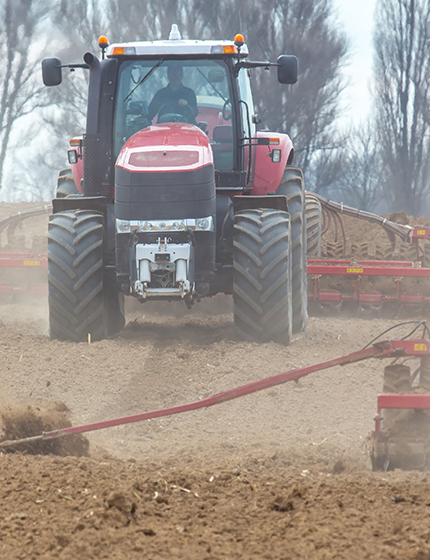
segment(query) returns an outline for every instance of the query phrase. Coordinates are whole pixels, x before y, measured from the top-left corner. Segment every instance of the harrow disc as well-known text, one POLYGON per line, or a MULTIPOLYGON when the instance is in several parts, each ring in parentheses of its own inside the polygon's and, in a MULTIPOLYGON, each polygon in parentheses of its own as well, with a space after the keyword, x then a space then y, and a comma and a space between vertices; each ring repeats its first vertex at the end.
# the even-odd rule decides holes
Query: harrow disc
MULTIPOLYGON (((430 417, 427 411, 408 409, 384 409, 382 416, 382 430, 372 442, 371 459, 373 470, 393 470, 397 468, 408 470, 425 470, 430 449, 430 417)), ((412 387, 409 367, 399 364, 395 364, 385 367, 384 374, 383 392, 389 394, 407 394, 416 392, 412 387)))

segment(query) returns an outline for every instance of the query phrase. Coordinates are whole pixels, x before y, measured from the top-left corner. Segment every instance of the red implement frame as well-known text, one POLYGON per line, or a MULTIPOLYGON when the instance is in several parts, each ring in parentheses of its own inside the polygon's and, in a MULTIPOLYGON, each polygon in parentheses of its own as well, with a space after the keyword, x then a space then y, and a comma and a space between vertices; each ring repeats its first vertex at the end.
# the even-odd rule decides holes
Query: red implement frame
MULTIPOLYGON (((336 366, 343 366, 370 358, 398 358, 410 356, 420 357, 422 361, 430 361, 430 341, 423 339, 404 341, 385 341, 377 343, 368 348, 320 363, 291 370, 210 396, 199 401, 158 410, 73 427, 63 428, 20 440, 0 442, 0 447, 9 447, 21 443, 25 443, 39 439, 52 439, 70 434, 82 433, 172 415, 199 409, 215 405, 244 396, 291 381, 296 380, 309 374, 336 366)), ((402 395, 396 395, 396 404, 410 404, 409 400, 402 401, 402 395)), ((426 396, 430 406, 430 394, 426 396)), ((406 400, 411 395, 405 395, 406 400)))
POLYGON ((417 267, 415 263, 403 261, 361 261, 352 265, 349 260, 338 260, 308 259, 307 273, 312 278, 312 293, 308 293, 308 300, 322 304, 338 304, 342 302, 356 302, 362 305, 379 306, 384 302, 412 306, 421 306, 425 304, 430 304, 430 297, 414 293, 401 293, 401 283, 404 278, 430 279, 430 268, 417 267), (359 281, 362 276, 379 276, 392 277, 396 285, 396 294, 391 296, 371 291, 359 292, 359 281), (345 294, 337 290, 320 290, 318 285, 319 279, 324 276, 340 276, 349 277, 355 280, 354 292, 350 294, 345 294))
POLYGON ((413 227, 408 234, 409 242, 415 245, 417 250, 417 262, 395 261, 380 261, 364 260, 351 264, 350 260, 314 259, 308 259, 307 272, 311 279, 312 292, 308 293, 308 300, 323 305, 337 305, 343 302, 355 302, 363 306, 377 307, 384 303, 397 303, 402 305, 415 307, 430 303, 430 297, 417 293, 401 293, 401 283, 404 278, 430 279, 430 268, 419 267, 420 255, 419 241, 430 239, 430 228, 422 227, 413 227), (392 277, 396 285, 396 294, 390 296, 374 291, 359 292, 359 281, 362 276, 377 276, 392 277), (346 294, 340 291, 319 289, 319 279, 325 276, 343 276, 355 279, 354 292, 350 294, 346 294))
POLYGON ((7 283, 0 283, 0 295, 4 295, 9 296, 20 293, 36 295, 47 295, 48 288, 46 283, 41 283, 33 284, 31 281, 31 270, 48 268, 48 260, 45 254, 35 257, 31 254, 25 253, 0 253, 0 270, 6 268, 23 269, 24 275, 22 285, 18 286, 7 283))

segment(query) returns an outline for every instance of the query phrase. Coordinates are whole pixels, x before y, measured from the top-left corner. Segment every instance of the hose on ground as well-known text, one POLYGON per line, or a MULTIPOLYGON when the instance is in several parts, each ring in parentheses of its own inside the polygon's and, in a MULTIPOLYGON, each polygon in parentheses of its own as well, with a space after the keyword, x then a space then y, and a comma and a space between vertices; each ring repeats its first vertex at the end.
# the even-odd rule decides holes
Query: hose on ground
POLYGON ((337 214, 343 214, 380 225, 386 231, 391 243, 394 243, 394 235, 396 235, 406 242, 409 242, 410 238, 410 234, 413 229, 411 226, 398 224, 380 216, 372 213, 360 210, 352 207, 346 206, 342 203, 338 203, 325 198, 318 194, 312 193, 321 203, 323 209, 334 212, 337 214))
POLYGON ((423 326, 423 330, 422 337, 424 338, 426 334, 430 337, 430 331, 427 324, 426 320, 412 320, 410 321, 406 321, 398 323, 386 329, 379 334, 375 337, 367 344, 361 349, 363 350, 367 348, 384 335, 388 332, 394 329, 398 328, 402 326, 412 324, 416 326, 406 335, 399 340, 405 340, 411 336, 420 326, 423 326))
POLYGON ((49 214, 52 213, 52 204, 43 206, 29 209, 9 216, 0 220, 0 232, 5 228, 14 225, 16 226, 19 222, 29 218, 45 214, 49 214))

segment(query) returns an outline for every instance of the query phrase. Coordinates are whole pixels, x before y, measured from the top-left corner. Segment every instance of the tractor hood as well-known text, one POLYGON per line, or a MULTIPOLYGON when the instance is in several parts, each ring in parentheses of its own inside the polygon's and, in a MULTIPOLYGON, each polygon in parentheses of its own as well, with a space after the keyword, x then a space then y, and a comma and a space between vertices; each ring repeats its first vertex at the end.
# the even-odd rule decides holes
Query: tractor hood
POLYGON ((117 159, 116 166, 132 173, 145 173, 183 171, 192 171, 213 164, 213 157, 208 138, 199 128, 194 125, 186 123, 166 123, 164 124, 157 124, 146 128, 133 135, 124 145, 117 159))
POLYGON ((206 217, 215 215, 215 182, 212 150, 207 137, 197 126, 185 123, 167 123, 150 126, 133 135, 124 145, 117 159, 115 170, 115 217, 124 220, 170 220, 206 217))

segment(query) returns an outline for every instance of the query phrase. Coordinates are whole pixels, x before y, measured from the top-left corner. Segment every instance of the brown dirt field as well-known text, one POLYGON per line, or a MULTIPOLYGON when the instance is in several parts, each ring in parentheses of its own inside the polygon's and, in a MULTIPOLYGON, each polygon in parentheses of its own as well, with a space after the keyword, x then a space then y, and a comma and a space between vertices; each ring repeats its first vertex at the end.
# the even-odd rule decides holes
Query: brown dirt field
MULTIPOLYGON (((88 433, 89 455, 81 457, 0 452, 0 559, 155 559, 186 558, 191 560, 244 559, 393 559, 430 560, 430 474, 425 472, 371 473, 366 449, 382 381, 385 362, 372 360, 308 375, 304 379, 209 408, 185 414, 88 433)), ((234 341, 230 298, 220 296, 203 302, 190 311, 181 305, 129 306, 126 327, 117 338, 89 344, 52 341, 48 338, 47 302, 44 298, 6 303, 0 306, 0 414, 4 420, 25 416, 40 434, 40 416, 51 428, 87 423, 190 402, 233 387, 297 367, 319 362, 356 350, 397 321, 380 319, 362 320, 340 317, 312 317, 307 331, 296 336, 287 348, 272 343, 260 345, 234 341)), ((25 238, 43 234, 45 224, 25 225, 25 238)), ((400 338, 409 331, 405 326, 394 333, 400 338)))

